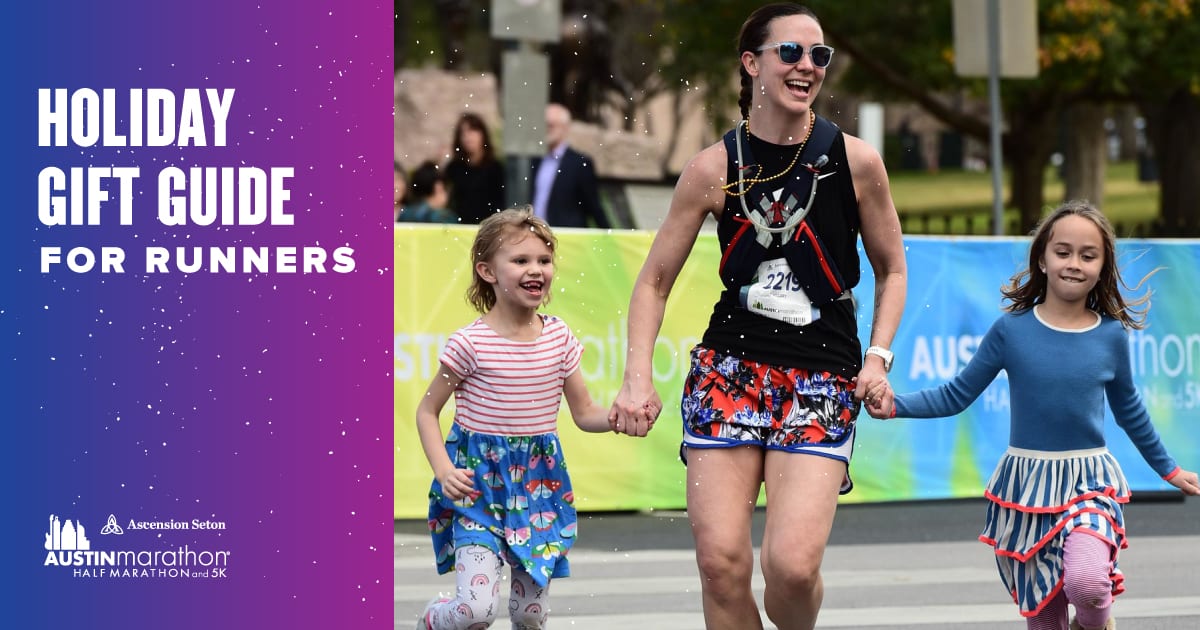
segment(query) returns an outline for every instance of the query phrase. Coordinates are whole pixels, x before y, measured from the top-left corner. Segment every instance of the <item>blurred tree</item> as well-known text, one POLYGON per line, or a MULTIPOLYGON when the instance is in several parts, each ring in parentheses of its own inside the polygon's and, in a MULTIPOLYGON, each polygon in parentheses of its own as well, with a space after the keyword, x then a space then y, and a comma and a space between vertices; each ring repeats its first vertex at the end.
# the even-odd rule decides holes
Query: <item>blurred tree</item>
POLYGON ((426 66, 432 62, 442 66, 441 46, 436 23, 436 14, 432 0, 413 2, 409 0, 394 0, 394 31, 395 69, 426 66))
MULTIPOLYGON (((1194 43, 1200 39, 1197 0, 1038 0, 1040 76, 1030 80, 1005 79, 1001 91, 1004 115, 1003 152, 1011 174, 1009 205, 1020 209, 1020 231, 1029 231, 1042 214, 1044 181, 1050 157, 1060 146, 1060 126, 1066 121, 1070 160, 1066 166, 1069 192, 1096 198, 1103 162, 1081 157, 1105 151, 1102 106, 1135 102, 1147 123, 1147 137, 1160 168, 1162 230, 1175 234, 1200 234, 1200 53, 1194 43)), ((739 0, 713 0, 703 3, 686 0, 564 0, 564 42, 549 49, 552 57, 551 97, 567 104, 578 119, 596 121, 600 106, 615 105, 624 113, 626 128, 631 128, 637 107, 662 92, 673 93, 678 111, 685 95, 702 85, 714 130, 724 129, 736 100, 736 34, 749 9, 739 0)), ((904 0, 847 3, 840 0, 811 0, 807 3, 821 18, 828 41, 838 49, 835 65, 845 67, 840 89, 885 101, 907 100, 916 103, 953 130, 986 143, 989 139, 989 119, 959 106, 963 96, 986 99, 986 81, 955 76, 951 3, 904 0)), ((486 16, 485 0, 434 0, 443 8, 469 7, 468 14, 486 16)), ((448 66, 457 45, 444 39, 441 46, 448 66)), ((487 29, 484 20, 467 20, 466 29, 487 29)))
POLYGON ((394 0, 394 32, 395 66, 397 70, 404 67, 426 67, 433 65, 460 73, 475 70, 495 71, 499 65, 500 44, 490 38, 490 0, 394 0))
MULTIPOLYGON (((612 47, 612 66, 619 88, 609 101, 622 113, 622 126, 627 131, 632 130, 636 121, 636 112, 655 97, 668 91, 669 86, 664 80, 659 70, 666 51, 667 42, 662 37, 664 33, 662 8, 661 4, 639 0, 617 0, 614 4, 619 8, 610 18, 612 47)), ((654 121, 650 120, 645 123, 651 126, 654 121)))
POLYGON ((1200 40, 1200 8, 1196 0, 1142 0, 1125 9, 1133 18, 1126 25, 1130 40, 1127 54, 1134 69, 1126 76, 1125 93, 1138 107, 1146 122, 1148 137, 1152 146, 1159 173, 1161 225, 1157 227, 1160 235, 1200 236, 1200 51, 1195 43, 1200 40))
POLYGON ((1066 111, 1067 115, 1062 125, 1064 133, 1063 150, 1065 161, 1063 165, 1064 199, 1086 199, 1100 204, 1103 198, 1103 187, 1108 161, 1108 137, 1104 122, 1109 113, 1105 106, 1089 102, 1071 104, 1066 111))
MULTIPOLYGON (((1200 23, 1195 18, 1196 0, 1141 0, 1133 3, 1104 0, 1038 0, 1040 76, 1035 80, 1004 80, 1001 92, 1006 129, 1002 136, 1003 152, 1011 171, 1010 205, 1020 209, 1020 231, 1031 230, 1044 209, 1043 187, 1048 159, 1057 148, 1059 120, 1076 127, 1067 135, 1079 143, 1076 150, 1104 151, 1103 138, 1095 116, 1073 116, 1074 106, 1136 101, 1148 122, 1149 136, 1161 166, 1162 201, 1161 212, 1172 233, 1194 229, 1200 218, 1200 158, 1200 59, 1194 43, 1200 36, 1200 23)), ((979 99, 986 98, 986 81, 955 76, 951 3, 902 0, 873 3, 848 3, 837 0, 810 0, 807 4, 820 16, 827 40, 837 48, 841 65, 849 62, 842 88, 885 101, 906 100, 915 102, 952 129, 986 143, 989 139, 989 120, 956 107, 951 96, 963 93, 979 99)), ((709 106, 730 102, 733 86, 723 77, 737 69, 733 36, 748 12, 742 3, 731 0, 698 3, 674 0, 667 3, 668 29, 680 48, 674 59, 687 61, 663 72, 696 78, 711 87, 709 106)), ((1094 161, 1076 159, 1071 168, 1085 168, 1094 161)), ((1095 189, 1081 182, 1075 190, 1095 189)), ((1097 180, 1079 175, 1080 182, 1097 180)))
POLYGON ((435 0, 435 5, 438 29, 442 44, 443 62, 443 68, 447 70, 462 69, 468 27, 472 10, 472 0, 435 0))
MULTIPOLYGON (((988 96, 985 79, 965 79, 955 75, 951 3, 927 3, 897 0, 882 12, 853 11, 834 2, 820 1, 812 3, 824 22, 827 37, 853 57, 854 63, 845 77, 847 89, 860 90, 884 100, 904 98, 914 101, 951 128, 987 144, 991 122, 985 117, 952 107, 944 95, 962 91, 978 100, 988 96), (898 53, 891 32, 904 32, 906 45, 898 53)), ((1082 127, 1097 124, 1094 118, 1066 115, 1079 102, 1093 102, 1118 73, 1105 63, 1112 58, 1091 54, 1102 48, 1082 30, 1086 27, 1054 13, 1055 7, 1073 3, 1067 2, 1042 2, 1039 8, 1040 72, 1036 79, 1004 79, 1001 88, 1003 113, 1002 152, 1012 177, 1008 205, 1020 210, 1019 232, 1028 232, 1040 218, 1046 203, 1043 195, 1046 166, 1059 145, 1058 126, 1062 120, 1076 127, 1066 135, 1077 142, 1076 148, 1095 148, 1096 130, 1082 127)), ((1094 165, 1093 161, 1078 159, 1081 152, 1075 151, 1070 169, 1094 165)), ((1102 1, 1075 4, 1102 5, 1102 1)), ((1095 181, 1080 177, 1076 181, 1095 181)))
MULTIPOLYGON (((1095 189, 1096 175, 1070 169, 1085 169, 1097 162, 1080 158, 1080 152, 1106 152, 1101 120, 1091 108, 1104 103, 1137 102, 1148 122, 1149 134, 1161 164, 1170 164, 1177 172, 1161 173, 1163 229, 1174 235, 1197 234, 1200 225, 1200 113, 1196 104, 1200 86, 1200 59, 1194 43, 1200 35, 1200 25, 1195 18, 1196 0, 1143 0, 1136 2, 1115 2, 1108 0, 1042 0, 1038 1, 1040 76, 1034 80, 1005 80, 1001 90, 1007 127, 1001 142, 1012 171, 1011 204, 1021 211, 1021 231, 1032 229, 1044 207, 1042 194, 1046 165, 1055 148, 1055 122, 1061 118, 1071 126, 1066 136, 1075 143, 1076 160, 1068 164, 1068 181, 1077 193, 1095 189)), ((986 141, 987 121, 968 118, 945 107, 936 94, 963 88, 982 97, 987 85, 981 80, 963 81, 952 76, 953 56, 949 3, 925 3, 908 0, 889 1, 887 11, 871 12, 829 0, 815 0, 810 3, 822 18, 828 36, 853 56, 856 62, 848 77, 848 88, 909 97, 956 130, 986 141), (894 32, 902 32, 911 44, 896 55, 894 32)))
POLYGON ((628 101, 634 89, 623 76, 615 60, 620 49, 615 46, 614 31, 610 22, 614 15, 619 15, 626 3, 603 0, 563 0, 562 5, 562 22, 559 43, 545 46, 550 58, 550 100, 564 105, 571 111, 574 118, 591 122, 599 121, 599 109, 615 95, 617 102, 628 101))
POLYGON ((407 59, 407 52, 408 42, 410 38, 408 30, 411 22, 411 3, 406 0, 394 0, 394 72, 404 67, 407 59))

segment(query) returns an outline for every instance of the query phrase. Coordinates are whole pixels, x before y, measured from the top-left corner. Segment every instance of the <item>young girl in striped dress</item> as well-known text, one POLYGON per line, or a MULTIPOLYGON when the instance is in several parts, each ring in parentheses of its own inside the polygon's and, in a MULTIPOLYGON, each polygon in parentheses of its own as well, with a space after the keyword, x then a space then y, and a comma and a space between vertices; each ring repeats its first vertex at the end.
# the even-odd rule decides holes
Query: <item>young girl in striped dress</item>
POLYGON ((945 417, 960 413, 983 392, 1001 370, 1007 371, 1011 403, 1010 444, 984 492, 989 501, 985 529, 979 539, 993 546, 1000 577, 1032 630, 1068 628, 1068 603, 1076 608, 1070 629, 1114 629, 1110 608, 1113 596, 1124 590, 1116 556, 1126 546, 1122 507, 1131 494, 1120 467, 1106 448, 1103 431, 1105 398, 1117 422, 1149 464, 1162 478, 1188 495, 1200 495, 1197 474, 1180 468, 1161 442, 1133 382, 1126 329, 1143 327, 1148 294, 1127 304, 1119 290, 1123 283, 1116 262, 1113 227, 1099 211, 1085 202, 1067 202, 1045 219, 1034 234, 1028 268, 1016 276, 1002 294, 1011 304, 985 335, 977 353, 959 375, 943 386, 895 396, 885 383, 866 393, 867 409, 873 417, 945 417))
POLYGON ((608 409, 593 402, 578 368, 583 347, 561 319, 537 313, 540 306, 550 300, 556 240, 547 224, 526 209, 504 210, 482 221, 472 248, 473 279, 467 298, 483 316, 451 335, 440 358, 440 370, 417 409, 417 425, 422 447, 436 477, 430 492, 429 520, 439 574, 456 570, 456 597, 431 600, 418 622, 417 629, 460 630, 488 628, 500 613, 501 569, 505 561, 511 565, 511 589, 507 608, 513 628, 543 628, 548 614, 547 599, 550 580, 570 574, 566 556, 574 540, 577 528, 572 488, 556 431, 560 401, 564 394, 575 422, 585 432, 609 431, 608 409), (438 416, 451 394, 455 400, 455 421, 444 441, 438 416))

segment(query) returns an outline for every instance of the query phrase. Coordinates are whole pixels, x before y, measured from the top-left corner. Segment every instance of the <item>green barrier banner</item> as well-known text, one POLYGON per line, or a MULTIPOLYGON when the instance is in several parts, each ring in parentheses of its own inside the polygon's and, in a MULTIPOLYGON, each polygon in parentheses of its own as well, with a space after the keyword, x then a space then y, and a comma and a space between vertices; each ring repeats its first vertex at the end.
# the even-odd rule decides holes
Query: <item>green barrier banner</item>
MULTIPOLYGON (((577 509, 594 511, 684 507, 684 466, 678 460, 679 434, 678 403, 691 348, 698 342, 720 289, 714 270, 720 258, 715 239, 701 239, 678 281, 667 308, 664 324, 655 348, 654 377, 665 408, 657 428, 643 440, 622 435, 584 433, 574 425, 564 402, 559 419, 560 435, 575 492, 577 509)), ((395 512, 397 518, 424 518, 432 474, 420 446, 415 427, 415 408, 438 367, 438 356, 449 334, 479 317, 463 298, 471 278, 469 249, 475 233, 474 226, 413 226, 396 226, 395 245, 395 512)), ((614 400, 623 378, 627 307, 634 282, 653 238, 653 232, 608 232, 560 229, 552 301, 542 312, 563 318, 585 347, 580 368, 594 400, 607 407, 614 400)), ((442 413, 443 428, 447 431, 453 416, 452 399, 442 413)))
MULTIPOLYGON (((721 287, 715 271, 720 260, 715 234, 702 233, 672 293, 655 350, 654 379, 665 408, 653 432, 645 439, 578 431, 564 403, 558 424, 580 511, 678 509, 685 506, 684 467, 677 457, 681 435, 678 405, 690 351, 702 335, 721 287)), ((476 232, 474 226, 401 226, 395 229, 395 517, 424 518, 432 474, 422 452, 415 428, 415 408, 438 367, 438 356, 449 334, 478 317, 463 298, 471 276, 468 250, 476 232)), ((946 239, 906 237, 910 288, 905 315, 893 346, 897 358, 891 377, 895 389, 902 392, 937 385, 952 377, 970 359, 979 340, 1000 313, 1000 288, 1027 258, 1027 239, 946 239)), ((966 412, 953 419, 877 421, 860 414, 851 471, 856 487, 842 502, 977 497, 1008 441, 1008 382, 1002 375, 966 412)), ((1132 241, 1119 244, 1120 263, 1130 283, 1161 267, 1148 283, 1157 291, 1147 330, 1130 333, 1135 376, 1167 448, 1186 469, 1200 467, 1200 443, 1193 414, 1200 405, 1200 331, 1194 314, 1200 310, 1200 247, 1192 242, 1132 241)), ((562 318, 586 347, 580 367, 594 399, 610 405, 622 382, 628 298, 654 234, 634 231, 611 232, 558 229, 559 244, 552 302, 542 311, 562 318)), ((1109 420, 1108 442, 1135 489, 1170 489, 1148 467, 1120 430, 1109 420)), ((874 284, 864 255, 862 283, 854 290, 859 302, 859 337, 868 339, 874 284)), ((441 415, 445 431, 453 416, 452 400, 441 415)))

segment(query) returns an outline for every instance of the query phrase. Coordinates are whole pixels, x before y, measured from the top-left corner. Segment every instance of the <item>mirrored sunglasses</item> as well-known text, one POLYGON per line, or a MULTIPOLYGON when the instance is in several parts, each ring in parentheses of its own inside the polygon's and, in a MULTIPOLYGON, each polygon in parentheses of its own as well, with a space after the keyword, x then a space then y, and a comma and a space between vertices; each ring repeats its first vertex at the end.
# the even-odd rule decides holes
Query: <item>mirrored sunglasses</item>
MULTIPOLYGON (((806 48, 795 42, 780 42, 763 45, 756 50, 760 52, 773 48, 777 49, 781 61, 786 64, 795 64, 800 62, 804 55, 806 48)), ((819 44, 809 47, 808 52, 813 64, 816 68, 826 68, 831 62, 834 50, 831 46, 819 44)))

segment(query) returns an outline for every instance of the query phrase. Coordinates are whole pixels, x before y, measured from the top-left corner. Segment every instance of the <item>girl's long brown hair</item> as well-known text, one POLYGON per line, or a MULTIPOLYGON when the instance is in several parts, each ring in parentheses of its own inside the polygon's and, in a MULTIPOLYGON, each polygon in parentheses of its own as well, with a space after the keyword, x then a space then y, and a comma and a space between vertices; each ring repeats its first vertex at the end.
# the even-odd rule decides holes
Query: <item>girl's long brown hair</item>
POLYGON ((1072 200, 1061 205, 1041 221, 1034 231, 1029 251, 1028 267, 1014 275, 1002 290, 1003 298, 1012 302, 1003 309, 1010 312, 1025 311, 1045 301, 1048 279, 1040 264, 1045 255, 1056 222, 1066 216, 1075 215, 1093 222, 1101 233, 1103 244, 1103 262, 1098 282, 1088 295, 1087 308, 1119 320, 1126 328, 1141 329, 1148 311, 1151 291, 1147 291, 1139 297, 1127 302, 1122 293, 1122 288, 1135 291, 1158 269, 1150 272, 1131 289, 1122 279, 1115 255, 1115 232, 1109 220, 1094 206, 1083 200, 1072 200))

